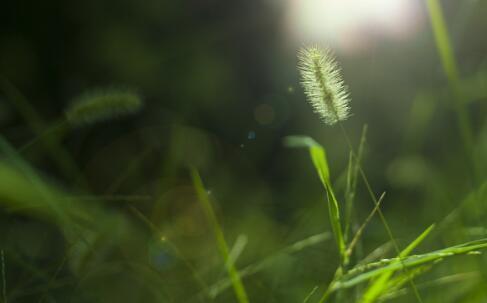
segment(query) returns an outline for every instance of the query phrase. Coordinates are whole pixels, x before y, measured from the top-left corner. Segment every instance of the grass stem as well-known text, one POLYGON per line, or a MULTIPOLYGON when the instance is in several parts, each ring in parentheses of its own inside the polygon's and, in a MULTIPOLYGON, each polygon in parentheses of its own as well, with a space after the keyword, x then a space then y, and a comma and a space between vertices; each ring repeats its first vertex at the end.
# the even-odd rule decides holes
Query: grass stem
MULTIPOLYGON (((380 218, 389 237, 392 242, 398 256, 402 253, 397 242, 393 235, 392 231, 382 211, 379 206, 380 204, 379 200, 374 193, 372 189, 369 181, 358 159, 348 135, 342 123, 338 122, 343 135, 350 150, 352 152, 352 156, 356 158, 358 170, 363 180, 367 190, 376 208, 380 218)), ((422 303, 423 301, 419 292, 412 278, 409 281, 409 282, 412 289, 418 302, 422 303)), ((408 275, 408 271, 402 262, 402 258, 398 257, 402 265, 404 272, 408 275)))
POLYGON ((234 289, 235 294, 239 303, 249 303, 248 297, 238 271, 235 267, 231 259, 229 249, 224 236, 223 231, 219 223, 210 201, 208 194, 204 187, 199 173, 194 168, 191 172, 194 186, 198 196, 198 199, 213 229, 217 242, 218 247, 224 260, 225 266, 234 289))
POLYGON ((473 134, 471 124, 465 104, 467 103, 466 97, 461 88, 461 82, 452 48, 450 39, 441 6, 438 0, 427 0, 427 5, 437 50, 441 60, 441 63, 454 98, 454 107, 456 112, 458 125, 463 142, 467 158, 475 180, 477 179, 478 173, 473 158, 473 134))

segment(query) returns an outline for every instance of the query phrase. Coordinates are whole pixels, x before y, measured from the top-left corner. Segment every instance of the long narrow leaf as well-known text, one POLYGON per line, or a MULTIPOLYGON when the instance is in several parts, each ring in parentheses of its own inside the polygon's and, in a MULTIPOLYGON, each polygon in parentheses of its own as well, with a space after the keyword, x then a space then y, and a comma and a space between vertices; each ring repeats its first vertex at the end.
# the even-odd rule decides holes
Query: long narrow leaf
MULTIPOLYGON (((385 272, 377 279, 372 283, 365 293, 363 297, 363 303, 371 303, 375 301, 379 296, 387 290, 388 282, 391 276, 394 274, 395 270, 390 270, 385 272)), ((399 254, 399 258, 395 263, 402 264, 401 259, 408 256, 426 237, 430 233, 434 227, 434 224, 429 227, 419 236, 412 242, 399 254)))
POLYGON ((409 268, 433 262, 444 258, 467 253, 487 248, 487 238, 485 238, 480 240, 469 242, 424 254, 410 256, 402 259, 402 262, 398 262, 400 258, 392 258, 383 262, 385 265, 383 267, 377 268, 355 275, 344 275, 334 286, 335 289, 346 288, 352 287, 360 283, 368 281, 386 272, 399 270, 404 267, 409 268))
POLYGON ((304 136, 290 136, 285 139, 286 145, 292 147, 304 147, 309 149, 310 156, 314 165, 316 171, 326 191, 329 211, 330 221, 342 262, 344 264, 348 263, 348 258, 346 252, 346 247, 343 235, 340 214, 339 204, 333 190, 330 179, 329 168, 326 156, 326 152, 324 148, 314 140, 312 138, 304 136))
POLYGON ((206 215, 209 222, 212 226, 217 242, 218 247, 223 258, 228 274, 230 278, 237 298, 239 303, 248 303, 249 301, 238 271, 235 267, 231 259, 229 249, 222 230, 212 206, 209 198, 199 174, 196 170, 192 170, 191 173, 195 189, 198 196, 198 199, 206 215))

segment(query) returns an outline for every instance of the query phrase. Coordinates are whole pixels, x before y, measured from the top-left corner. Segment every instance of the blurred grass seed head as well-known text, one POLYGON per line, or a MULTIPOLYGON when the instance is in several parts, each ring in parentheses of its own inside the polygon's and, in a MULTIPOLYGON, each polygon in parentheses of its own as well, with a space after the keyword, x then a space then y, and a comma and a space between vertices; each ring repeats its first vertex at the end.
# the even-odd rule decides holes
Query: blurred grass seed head
POLYGON ((125 89, 105 89, 86 92, 75 99, 65 112, 66 117, 69 123, 76 126, 80 126, 94 123, 138 112, 142 108, 143 103, 139 95, 133 91, 125 89))

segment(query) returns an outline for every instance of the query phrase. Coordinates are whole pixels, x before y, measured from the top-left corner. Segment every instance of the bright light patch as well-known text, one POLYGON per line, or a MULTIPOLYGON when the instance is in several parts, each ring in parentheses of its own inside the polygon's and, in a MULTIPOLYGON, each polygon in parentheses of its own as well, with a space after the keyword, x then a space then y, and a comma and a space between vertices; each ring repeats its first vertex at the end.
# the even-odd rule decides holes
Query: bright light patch
POLYGON ((418 21, 418 8, 417 1, 411 0, 288 0, 287 26, 296 41, 302 41, 325 42, 333 47, 351 51, 365 48, 371 44, 379 37, 388 36, 398 38, 403 38, 417 29, 418 21))

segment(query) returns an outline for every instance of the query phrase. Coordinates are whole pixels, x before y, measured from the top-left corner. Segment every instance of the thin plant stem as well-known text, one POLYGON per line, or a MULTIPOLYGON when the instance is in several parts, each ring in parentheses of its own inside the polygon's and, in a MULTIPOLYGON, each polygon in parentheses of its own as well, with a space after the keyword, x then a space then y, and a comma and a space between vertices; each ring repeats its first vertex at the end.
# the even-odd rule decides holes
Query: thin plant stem
POLYGON ((222 230, 212 206, 199 174, 194 168, 191 172, 194 185, 197 192, 198 199, 206 215, 208 220, 212 227, 216 238, 218 247, 223 258, 228 274, 233 286, 235 294, 239 303, 249 303, 248 297, 238 271, 235 266, 230 257, 229 249, 222 230))
POLYGON ((132 173, 138 169, 142 161, 145 160, 148 155, 154 151, 152 147, 148 146, 138 155, 133 158, 128 165, 124 171, 118 175, 116 179, 110 184, 105 192, 105 194, 109 195, 117 192, 120 187, 127 179, 132 173))
POLYGON ((66 120, 62 119, 52 124, 44 131, 33 139, 17 149, 20 153, 24 152, 40 141, 42 141, 48 137, 58 132, 64 133, 67 128, 68 125, 66 120))
MULTIPOLYGON (((44 132, 47 128, 47 124, 44 120, 30 103, 28 99, 21 93, 19 89, 6 78, 0 75, 0 88, 5 94, 7 98, 16 108, 19 113, 24 119, 29 127, 38 137, 42 137, 44 132)), ((89 188, 87 182, 83 178, 79 168, 71 155, 57 138, 46 136, 46 140, 42 140, 43 146, 51 158, 55 163, 63 174, 68 177, 73 178, 78 180, 84 188, 89 188)))
POLYGON ((458 127, 463 141, 466 154, 469 165, 473 173, 474 181, 478 179, 478 170, 475 165, 472 154, 473 150, 473 134, 471 124, 467 110, 465 105, 468 100, 467 99, 461 88, 460 78, 456 62, 451 45, 451 43, 441 6, 438 0, 427 0, 427 5, 429 14, 431 21, 436 47, 441 60, 441 63, 449 85, 454 97, 454 107, 456 112, 458 127))
MULTIPOLYGON (((356 158, 358 168, 361 176, 365 184, 367 190, 373 202, 375 207, 377 207, 377 211, 387 233, 389 237, 392 242, 401 263, 404 272, 409 276, 409 272, 404 265, 402 259, 400 255, 401 252, 396 240, 393 235, 392 231, 382 211, 379 206, 380 202, 374 193, 361 165, 358 161, 357 157, 350 139, 342 123, 339 121, 338 123, 349 148, 352 153, 352 156, 356 158)), ((409 280, 410 285, 413 291, 418 302, 422 303, 423 301, 419 292, 414 282, 412 276, 409 280)))
POLYGON ((380 197, 377 204, 370 213, 366 219, 356 232, 355 235, 351 241, 347 250, 346 249, 346 253, 349 257, 352 253, 354 248, 361 236, 365 228, 379 208, 385 196, 385 191, 380 197))
POLYGON ((48 295, 48 290, 51 285, 53 285, 56 280, 57 277, 61 272, 65 265, 68 260, 68 256, 66 255, 65 254, 61 262, 52 276, 49 280, 47 284, 47 286, 45 292, 41 297, 38 302, 39 303, 41 303, 48 295))
POLYGON ((303 303, 307 303, 317 290, 318 288, 318 286, 315 286, 305 298, 303 302, 303 303))
MULTIPOLYGON (((344 234, 346 238, 346 242, 349 235, 351 227, 350 227, 352 219, 352 213, 356 190, 357 183, 358 169, 358 163, 355 163, 351 151, 349 157, 349 165, 347 175, 347 182, 345 202, 345 230, 344 234)), ((357 154, 358 162, 362 161, 366 139, 366 137, 368 126, 365 124, 363 128, 357 154)))
POLYGON ((211 299, 209 296, 208 286, 202 277, 198 273, 197 271, 188 259, 184 255, 180 250, 176 244, 174 243, 151 221, 142 213, 138 209, 131 205, 128 205, 129 210, 132 212, 145 224, 155 233, 159 236, 159 240, 164 242, 169 245, 176 255, 184 264, 192 274, 195 281, 204 290, 204 294, 206 298, 211 299))
POLYGON ((335 286, 337 281, 342 275, 342 268, 343 267, 339 266, 335 273, 333 278, 331 282, 329 284, 327 288, 322 296, 319 301, 319 303, 325 303, 326 301, 333 292, 335 290, 335 286))

